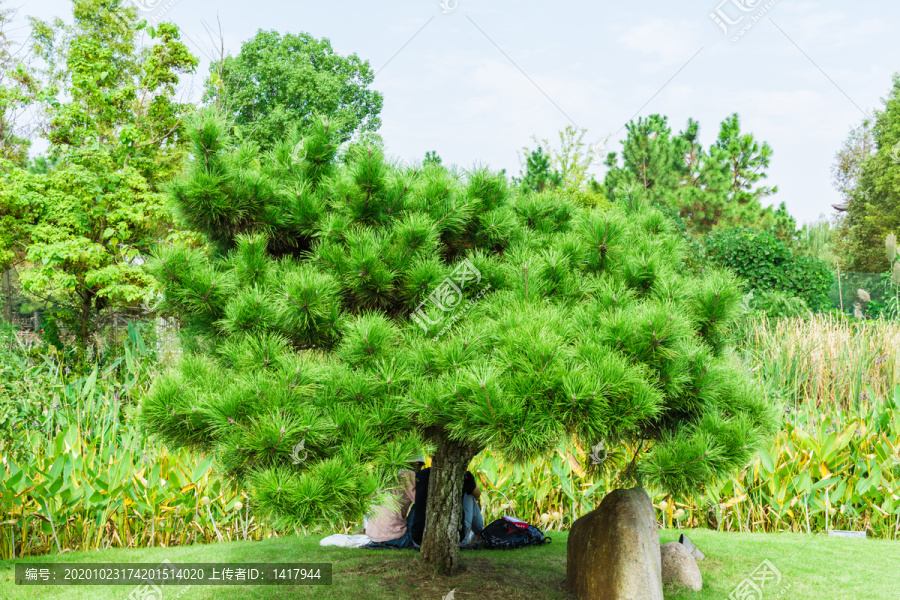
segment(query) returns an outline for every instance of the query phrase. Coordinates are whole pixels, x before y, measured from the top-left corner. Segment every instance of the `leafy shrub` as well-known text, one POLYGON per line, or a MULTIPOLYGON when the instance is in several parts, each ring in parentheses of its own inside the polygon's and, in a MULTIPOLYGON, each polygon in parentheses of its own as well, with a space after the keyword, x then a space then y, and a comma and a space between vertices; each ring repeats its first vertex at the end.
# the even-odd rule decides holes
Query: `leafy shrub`
POLYGON ((796 296, 788 296, 779 292, 760 290, 752 290, 745 299, 748 309, 764 313, 770 317, 780 318, 803 317, 809 313, 809 307, 804 299, 796 296))
POLYGON ((152 346, 144 343, 139 327, 131 324, 119 350, 108 352, 108 361, 94 364, 87 373, 65 367, 59 354, 39 346, 27 348, 16 341, 9 327, 0 326, 0 521, 0 561, 67 550, 184 545, 241 539, 260 539, 273 535, 273 528, 252 518, 246 492, 228 486, 224 475, 212 465, 212 459, 187 451, 172 451, 155 441, 144 439, 132 417, 137 399, 144 394, 152 372, 160 366, 152 346))
POLYGON ((800 298, 814 311, 826 308, 829 302, 828 293, 833 277, 825 262, 820 259, 805 255, 793 255, 785 244, 777 239, 769 232, 747 228, 734 228, 709 233, 706 238, 706 251, 709 262, 729 268, 746 281, 752 289, 779 293, 800 298))

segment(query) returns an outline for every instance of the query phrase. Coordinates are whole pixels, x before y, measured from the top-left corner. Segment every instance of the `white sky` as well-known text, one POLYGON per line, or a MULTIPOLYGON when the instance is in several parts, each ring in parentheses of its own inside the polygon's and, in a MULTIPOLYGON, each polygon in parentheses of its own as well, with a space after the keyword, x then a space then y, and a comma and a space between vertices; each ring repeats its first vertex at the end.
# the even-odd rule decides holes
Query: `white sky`
MULTIPOLYGON (((733 111, 741 114, 742 126, 775 149, 766 184, 779 186, 773 202, 784 202, 800 224, 832 213, 831 204, 839 200, 830 183, 830 165, 845 136, 890 92, 892 74, 900 69, 900 45, 896 44, 900 3, 881 0, 862 2, 783 0, 647 0, 632 2, 537 2, 533 0, 444 0, 446 14, 439 0, 358 1, 330 2, 258 0, 138 0, 156 7, 145 13, 151 18, 170 4, 164 18, 180 25, 187 43, 204 61, 193 82, 193 99, 198 101, 212 45, 204 25, 223 30, 226 50, 234 54, 259 28, 312 34, 329 38, 338 53, 357 53, 378 72, 373 87, 384 94, 381 132, 390 155, 405 160, 420 160, 428 150, 436 150, 445 162, 467 167, 481 163, 516 175, 520 169, 518 153, 534 134, 551 138, 568 123, 587 128, 589 142, 612 136, 606 150, 620 151, 624 125, 635 115, 665 114, 676 132, 692 117, 700 122, 703 145, 713 142, 720 122, 733 111), (709 15, 718 9, 721 18, 739 22, 725 34, 709 15), (736 43, 730 38, 749 23, 750 27, 736 43)), ((69 17, 69 0, 12 0, 21 15, 69 17)))

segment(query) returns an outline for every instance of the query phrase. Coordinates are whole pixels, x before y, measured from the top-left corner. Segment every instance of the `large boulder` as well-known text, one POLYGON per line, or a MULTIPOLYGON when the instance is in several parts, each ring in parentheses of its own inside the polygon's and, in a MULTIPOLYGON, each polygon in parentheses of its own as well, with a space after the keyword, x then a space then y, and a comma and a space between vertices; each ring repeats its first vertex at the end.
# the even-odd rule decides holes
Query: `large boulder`
POLYGON ((650 498, 642 488, 617 489, 606 495, 598 508, 575 521, 568 535, 566 588, 582 600, 663 600, 661 557, 656 518, 650 498))
POLYGON ((685 588, 696 591, 701 591, 703 582, 696 560, 686 546, 678 542, 669 542, 661 546, 662 581, 668 583, 677 588, 685 588))

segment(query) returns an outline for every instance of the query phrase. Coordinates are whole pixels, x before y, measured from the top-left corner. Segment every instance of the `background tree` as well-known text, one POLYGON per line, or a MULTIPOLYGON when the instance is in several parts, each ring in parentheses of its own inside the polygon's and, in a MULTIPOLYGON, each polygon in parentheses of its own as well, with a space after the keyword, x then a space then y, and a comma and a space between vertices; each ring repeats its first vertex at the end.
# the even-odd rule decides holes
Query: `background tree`
MULTIPOLYGON (((684 131, 674 135, 665 116, 653 115, 628 124, 620 165, 616 153, 609 153, 605 164, 610 168, 603 183, 609 195, 618 187, 640 186, 647 194, 650 201, 667 207, 684 220, 689 231, 694 234, 703 234, 718 228, 749 226, 761 229, 771 229, 784 222, 771 208, 763 208, 761 200, 778 190, 756 184, 766 176, 765 169, 769 164, 772 151, 768 144, 757 142, 752 134, 741 134, 738 115, 733 114, 722 123, 715 143, 706 151, 699 142, 699 123, 690 118, 684 131)), ((779 236, 792 237, 793 230, 787 232, 782 224, 776 228, 779 236)))
POLYGON ((543 147, 539 146, 538 148, 532 151, 526 156, 525 170, 517 183, 525 189, 537 192, 547 191, 561 187, 563 183, 562 175, 552 167, 550 156, 544 152, 543 147))
POLYGON ((890 265, 883 251, 883 241, 888 234, 897 232, 900 227, 900 73, 893 77, 893 86, 888 97, 883 100, 884 108, 875 112, 870 139, 867 122, 853 131, 836 157, 833 172, 837 189, 843 196, 844 202, 836 207, 840 212, 841 239, 837 248, 844 267, 851 271, 874 273, 886 271, 890 265))
POLYGON ((8 165, 0 172, 4 172, 11 166, 25 166, 30 142, 27 136, 22 136, 17 128, 24 109, 34 102, 39 91, 39 84, 28 64, 27 48, 21 44, 17 44, 8 38, 7 33, 17 13, 14 9, 7 8, 4 2, 0 1, 0 160, 10 160, 14 165, 8 165))
POLYGON ((734 276, 718 270, 698 279, 683 274, 684 243, 665 216, 641 203, 620 203, 606 210, 578 206, 561 193, 517 194, 502 175, 479 169, 462 178, 434 162, 417 169, 394 166, 376 149, 354 153, 346 166, 335 160, 338 135, 329 121, 283 141, 264 154, 229 137, 227 124, 206 113, 191 131, 195 156, 172 188, 172 197, 187 222, 214 242, 218 252, 161 248, 151 269, 164 288, 167 311, 183 319, 195 350, 156 382, 140 408, 144 425, 172 445, 196 446, 215 453, 224 468, 252 493, 257 507, 283 525, 317 526, 361 518, 379 490, 396 481, 397 470, 424 445, 433 451, 422 559, 442 572, 453 573, 458 565, 458 526, 462 479, 469 461, 484 448, 518 459, 549 453, 569 435, 591 446, 630 450, 631 461, 622 478, 676 493, 689 493, 745 464, 771 427, 771 414, 748 374, 731 357, 726 335, 742 297, 734 276))
POLYGON ((588 131, 570 125, 559 131, 557 144, 553 144, 549 139, 532 136, 532 140, 538 145, 535 150, 523 146, 524 168, 520 178, 512 178, 515 183, 537 192, 555 188, 575 202, 587 206, 596 206, 605 203, 605 191, 590 171, 597 158, 596 150, 603 145, 592 146, 583 141, 588 131))
POLYGON ((32 174, 18 163, 7 159, 0 159, 0 175, 4 179, 0 183, 0 272, 4 272, 24 260, 30 240, 30 233, 45 205, 43 186, 36 182, 32 174))
POLYGON ((229 112, 235 124, 243 130, 248 138, 258 143, 265 149, 280 141, 286 129, 292 127, 309 128, 318 114, 331 116, 335 124, 338 142, 345 142, 355 133, 374 132, 381 126, 380 115, 383 99, 380 93, 369 88, 375 76, 368 62, 353 54, 343 56, 335 52, 327 38, 317 39, 305 33, 294 34, 260 30, 255 37, 244 43, 237 57, 225 57, 221 64, 211 64, 211 75, 207 83, 207 97, 229 112))
POLYGON ((834 207, 839 212, 846 211, 853 194, 859 183, 863 164, 872 154, 876 149, 875 141, 870 122, 866 119, 862 124, 852 130, 840 149, 836 154, 831 170, 833 187, 841 194, 842 202, 834 207))
MULTIPOLYGON (((588 130, 569 125, 557 133, 558 141, 555 145, 547 138, 542 139, 532 136, 533 142, 541 149, 546 148, 552 170, 558 172, 563 186, 572 189, 581 189, 587 186, 591 178, 590 170, 596 159, 595 149, 584 141, 588 130)), ((533 153, 529 148, 523 147, 523 153, 526 158, 533 153)))
POLYGON ((44 64, 41 75, 48 85, 45 134, 51 145, 51 155, 76 159, 98 152, 109 155, 116 165, 136 167, 155 189, 177 169, 184 156, 181 132, 183 118, 193 110, 192 105, 174 100, 180 75, 193 73, 199 62, 181 41, 177 27, 169 22, 147 30, 152 42, 145 46, 138 44, 138 38, 145 29, 145 22, 137 22, 137 8, 122 6, 121 0, 74 0, 73 5, 73 25, 68 25, 60 19, 50 22, 31 19, 35 54, 44 64))
POLYGON ((9 175, 0 191, 9 208, 6 216, 16 224, 0 233, 0 256, 7 264, 17 255, 33 264, 20 275, 24 289, 38 297, 69 308, 82 353, 93 326, 91 317, 109 305, 131 305, 147 297, 156 285, 140 267, 140 258, 165 231, 170 221, 159 187, 185 156, 179 135, 188 106, 174 101, 179 74, 191 72, 198 62, 180 41, 176 26, 164 23, 150 33, 153 43, 148 47, 137 47, 136 8, 122 8, 118 0, 76 0, 73 4, 73 23, 32 21, 35 54, 42 62, 46 122, 44 134, 50 143, 51 159, 9 175), (131 20, 132 26, 123 26, 123 15, 131 20))

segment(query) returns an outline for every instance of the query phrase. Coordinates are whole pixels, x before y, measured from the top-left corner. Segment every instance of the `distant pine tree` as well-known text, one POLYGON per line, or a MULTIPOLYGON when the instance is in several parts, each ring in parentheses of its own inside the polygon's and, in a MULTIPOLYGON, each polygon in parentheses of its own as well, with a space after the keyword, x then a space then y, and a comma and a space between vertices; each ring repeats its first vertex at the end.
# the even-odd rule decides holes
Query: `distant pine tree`
POLYGON ((552 168, 550 156, 544 152, 542 147, 539 147, 530 153, 526 158, 526 169, 521 178, 520 184, 523 189, 538 192, 549 191, 563 186, 563 177, 558 171, 552 168))
POLYGON ((145 425, 171 444, 213 451, 226 471, 251 490, 256 507, 280 525, 325 526, 360 518, 396 478, 397 470, 425 447, 434 450, 422 558, 442 572, 454 573, 458 563, 458 525, 461 484, 469 461, 485 448, 515 459, 549 454, 569 434, 591 447, 602 441, 611 452, 626 443, 637 452, 625 477, 676 494, 690 493, 746 464, 772 427, 771 413, 749 376, 729 353, 726 333, 739 311, 741 292, 733 276, 716 271, 697 279, 684 275, 684 243, 667 217, 639 202, 619 202, 607 210, 580 208, 557 192, 517 194, 501 175, 480 169, 459 177, 433 161, 417 169, 390 164, 376 148, 355 152, 346 165, 335 159, 338 149, 330 123, 322 121, 304 137, 289 138, 264 155, 230 140, 226 124, 205 112, 191 128, 194 157, 171 189, 173 203, 189 226, 209 236, 215 251, 161 249, 151 268, 165 289, 164 307, 183 322, 190 350, 176 367, 157 379, 140 410, 145 425))
POLYGON ((626 125, 627 137, 622 142, 621 165, 615 152, 609 154, 605 164, 609 168, 604 181, 605 188, 610 196, 615 189, 642 188, 652 203, 665 207, 683 220, 692 234, 704 234, 712 230, 738 226, 769 230, 786 241, 792 240, 796 225, 785 210, 776 213, 772 207, 763 207, 760 201, 777 192, 777 187, 760 186, 760 181, 766 177, 773 149, 766 143, 757 141, 752 133, 741 133, 739 115, 733 114, 722 122, 716 142, 705 150, 699 142, 699 123, 690 118, 684 131, 674 134, 665 116, 657 115, 641 118, 626 125))

